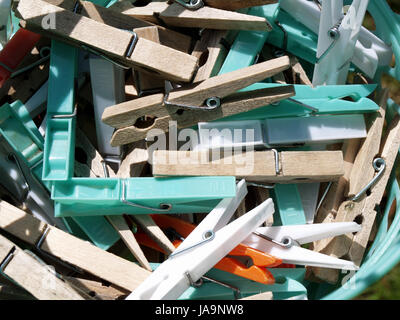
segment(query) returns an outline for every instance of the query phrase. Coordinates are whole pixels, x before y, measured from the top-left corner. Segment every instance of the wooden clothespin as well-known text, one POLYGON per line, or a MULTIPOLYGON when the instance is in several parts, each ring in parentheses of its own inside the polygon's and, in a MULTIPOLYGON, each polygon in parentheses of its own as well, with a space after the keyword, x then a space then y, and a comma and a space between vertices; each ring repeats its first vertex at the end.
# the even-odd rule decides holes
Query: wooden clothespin
POLYGON ((7 232, 28 243, 35 246, 37 249, 49 254, 90 273, 113 284, 130 291, 135 289, 150 273, 150 272, 129 261, 101 249, 86 241, 82 240, 55 227, 48 225, 19 209, 11 205, 4 201, 0 201, 0 228, 7 232))
POLYGON ((39 300, 82 300, 85 299, 66 282, 60 279, 49 267, 45 265, 33 255, 23 250, 5 237, 0 234, 0 272, 13 280, 39 300))
POLYGON ((222 30, 247 30, 270 31, 272 27, 266 18, 253 16, 235 12, 204 6, 195 10, 190 10, 177 3, 168 4, 167 2, 150 2, 147 6, 141 7, 135 7, 122 11, 123 14, 157 24, 165 24, 169 26, 192 28, 202 28, 222 30))
MULTIPOLYGON (((176 32, 163 32, 166 30, 158 26, 149 26, 134 29, 134 31, 138 36, 151 41, 174 48, 185 53, 189 53, 191 45, 191 38, 176 32)), ((164 91, 165 81, 157 75, 132 69, 133 77, 133 84, 135 92, 134 96, 139 97, 146 95, 162 92, 164 91)))
MULTIPOLYGON (((343 236, 328 243, 320 251, 336 257, 348 256, 356 265, 360 265, 369 240, 377 212, 376 209, 380 203, 394 164, 400 144, 400 122, 397 116, 388 128, 384 142, 381 146, 381 139, 383 126, 385 118, 385 107, 388 95, 388 92, 382 92, 379 97, 381 108, 379 112, 374 116, 372 125, 367 138, 363 142, 354 162, 353 168, 350 174, 348 200, 341 203, 336 216, 335 221, 359 221, 362 226, 362 230, 354 235, 343 236)), ((312 272, 319 278, 331 282, 336 282, 338 278, 338 274, 333 272, 329 272, 316 269, 312 272)))
POLYGON ((296 151, 282 152, 272 151, 246 152, 242 154, 237 154, 220 159, 215 159, 209 160, 210 154, 208 151, 174 151, 158 150, 153 152, 153 176, 204 176, 210 175, 219 176, 229 176, 233 175, 251 181, 288 183, 293 182, 332 181, 339 179, 343 174, 343 157, 341 151, 296 151))
POLYGON ((202 82, 172 90, 167 95, 159 94, 149 96, 119 104, 105 109, 102 119, 104 123, 119 129, 114 134, 111 141, 112 146, 121 145, 144 139, 149 131, 154 128, 168 131, 169 121, 177 121, 178 128, 189 127, 196 124, 200 121, 210 121, 255 109, 292 96, 295 94, 293 86, 283 86, 241 93, 235 92, 254 83, 265 79, 290 67, 289 57, 282 57, 222 75, 210 78, 202 82), (155 120, 146 126, 139 120, 146 116, 151 117, 155 120))
POLYGON ((92 296, 96 300, 116 300, 122 296, 127 294, 126 290, 123 290, 115 286, 111 285, 107 285, 101 282, 97 281, 80 278, 78 277, 66 276, 65 279, 70 283, 84 292, 88 295, 92 296))
MULTIPOLYGON (((128 67, 134 67, 156 73, 160 76, 171 81, 186 82, 190 82, 197 68, 198 61, 195 57, 137 36, 132 29, 124 30, 99 22, 76 13, 51 4, 41 0, 21 0, 16 10, 17 14, 22 19, 21 23, 24 27, 77 46, 83 47, 104 57, 109 57, 113 60, 122 64, 128 67), (49 19, 54 19, 55 28, 43 28, 42 22, 45 17, 49 17, 49 19)), ((113 12, 114 16, 118 13, 113 12)))
POLYGON ((193 82, 198 82, 203 81, 217 74, 218 70, 219 71, 228 52, 223 43, 227 34, 227 31, 221 30, 216 30, 204 29, 201 35, 201 38, 196 44, 192 53, 195 56, 199 59, 200 63, 203 61, 204 57, 206 57, 206 61, 199 68, 193 82))

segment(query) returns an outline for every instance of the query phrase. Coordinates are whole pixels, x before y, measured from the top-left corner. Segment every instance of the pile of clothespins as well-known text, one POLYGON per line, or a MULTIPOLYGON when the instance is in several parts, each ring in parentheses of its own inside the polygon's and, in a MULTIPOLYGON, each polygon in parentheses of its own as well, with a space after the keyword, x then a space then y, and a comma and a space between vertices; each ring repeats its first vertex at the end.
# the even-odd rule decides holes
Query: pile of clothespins
POLYGON ((0 173, 0 298, 34 299, 314 299, 316 286, 341 287, 358 270, 376 234, 387 185, 393 171, 400 144, 399 108, 389 97, 389 91, 380 86, 383 74, 400 80, 400 64, 392 66, 400 51, 400 22, 385 0, 279 0, 175 0, 171 1, 111 0, 0 0, 0 173), (377 26, 373 33, 363 26, 368 12, 377 26))

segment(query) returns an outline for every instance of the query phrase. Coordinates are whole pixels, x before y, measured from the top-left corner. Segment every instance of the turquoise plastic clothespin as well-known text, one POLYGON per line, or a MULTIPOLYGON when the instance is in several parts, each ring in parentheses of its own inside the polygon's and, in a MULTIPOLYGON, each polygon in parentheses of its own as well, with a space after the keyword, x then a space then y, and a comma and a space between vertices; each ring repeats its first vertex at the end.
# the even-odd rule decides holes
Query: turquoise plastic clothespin
MULTIPOLYGON (((41 182, 43 186, 50 190, 51 182, 42 181, 43 161, 43 139, 25 107, 19 100, 10 105, 5 103, 0 109, 0 132, 14 150, 18 158, 22 160, 30 169, 36 180, 41 182)), ((120 239, 118 234, 104 217, 89 217, 92 219, 77 217, 72 219, 64 217, 63 221, 69 232, 83 239, 89 239, 97 246, 106 250, 120 239)))
MULTIPOLYGON (((220 284, 206 280, 205 279, 200 287, 190 287, 180 296, 179 300, 231 300, 243 298, 264 292, 273 292, 273 300, 280 300, 302 295, 307 295, 307 288, 303 285, 305 273, 305 268, 270 268, 269 270, 275 278, 276 283, 272 285, 266 285, 249 280, 227 272, 216 269, 212 269, 204 276, 220 282, 220 284)), ((154 271, 160 264, 158 263, 149 263, 154 271)))
POLYGON ((274 29, 268 34, 267 42, 281 49, 289 52, 312 64, 315 64, 316 60, 317 45, 318 37, 302 24, 293 19, 289 14, 280 8, 279 4, 266 5, 264 17, 271 21, 274 29))
POLYGON ((61 42, 53 40, 51 51, 47 109, 47 125, 44 152, 43 181, 66 180, 73 176, 75 127, 76 125, 76 112, 74 112, 74 89, 77 64, 77 49, 61 42))
MULTIPOLYGON (((290 99, 280 101, 276 104, 263 107, 247 112, 218 120, 219 121, 252 120, 260 120, 270 118, 275 118, 316 115, 331 114, 368 113, 377 111, 379 107, 375 102, 367 97, 376 89, 377 85, 373 84, 371 85, 353 85, 325 86, 313 87, 305 85, 295 85, 296 95, 290 99), (349 98, 347 101, 343 98, 349 98)), ((271 83, 257 83, 241 91, 246 91, 272 87, 279 86, 279 84, 271 83)))
POLYGON ((245 279, 230 273, 215 269, 210 270, 205 276, 231 286, 231 289, 216 283, 204 281, 203 285, 198 288, 190 287, 178 300, 203 300, 207 299, 222 300, 231 300, 237 298, 243 298, 260 293, 269 291, 273 293, 273 299, 278 300, 287 299, 291 297, 302 295, 307 295, 307 290, 302 283, 305 273, 305 268, 273 268, 268 269, 273 275, 276 281, 275 285, 266 285, 245 279))
MULTIPOLYGON (((250 31, 240 31, 231 48, 219 73, 219 74, 223 74, 245 67, 249 66, 253 64, 257 56, 263 47, 268 36, 268 32, 250 31)), ((252 7, 248 12, 249 15, 261 16, 261 17, 265 16, 269 6, 260 6, 258 7, 252 7)))
POLYGON ((132 214, 177 213, 210 212, 222 198, 233 198, 236 194, 235 177, 184 177, 180 178, 131 178, 127 179, 107 178, 74 178, 67 181, 54 181, 51 197, 55 202, 55 217, 68 216, 86 216, 132 214))
MULTIPOLYGON (((392 48, 396 61, 400 61, 400 15, 392 11, 387 1, 370 0, 369 4, 367 9, 373 18, 377 29, 372 32, 376 35, 392 48)), ((396 63, 395 67, 390 67, 390 66, 378 68, 378 71, 375 76, 374 80, 379 83, 381 78, 382 72, 388 73, 390 75, 400 81, 400 68, 399 63, 396 63)))

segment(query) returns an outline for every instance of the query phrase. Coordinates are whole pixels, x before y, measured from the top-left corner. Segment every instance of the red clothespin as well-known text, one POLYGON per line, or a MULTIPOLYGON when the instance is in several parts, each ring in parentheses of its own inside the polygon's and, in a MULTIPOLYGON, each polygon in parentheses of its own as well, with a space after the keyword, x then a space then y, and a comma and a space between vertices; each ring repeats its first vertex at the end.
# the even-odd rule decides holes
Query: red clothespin
MULTIPOLYGON (((273 284, 275 280, 271 273, 266 268, 281 266, 282 262, 281 260, 258 250, 242 244, 240 244, 230 252, 228 256, 219 261, 215 266, 215 268, 264 284, 273 284), (252 267, 247 267, 241 262, 229 256, 246 257, 251 258, 253 263, 252 267)), ((194 225, 179 219, 165 215, 151 215, 152 218, 160 228, 165 230, 172 229, 178 233, 183 238, 185 238, 197 227, 194 225)), ((140 231, 135 235, 138 242, 141 244, 161 252, 164 252, 152 239, 141 231, 140 231)), ((173 240, 174 247, 177 247, 181 244, 182 240, 173 240)))
POLYGON ((22 61, 27 54, 29 54, 35 45, 39 40, 41 36, 25 29, 20 28, 10 40, 9 40, 0 53, 0 88, 9 79, 16 68, 22 61))

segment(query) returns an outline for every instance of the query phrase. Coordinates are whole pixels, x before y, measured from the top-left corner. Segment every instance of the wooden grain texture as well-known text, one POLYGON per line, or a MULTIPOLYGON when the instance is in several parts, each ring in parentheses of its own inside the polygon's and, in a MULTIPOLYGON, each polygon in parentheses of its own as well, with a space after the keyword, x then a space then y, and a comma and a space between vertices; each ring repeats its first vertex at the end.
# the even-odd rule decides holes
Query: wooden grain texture
POLYGON ((171 91, 167 102, 174 104, 181 104, 193 106, 201 106, 208 97, 221 97, 221 106, 212 110, 185 110, 178 106, 171 105, 163 106, 164 95, 157 94, 126 102, 106 108, 102 116, 102 121, 110 126, 122 129, 116 131, 111 140, 111 146, 117 146, 144 139, 150 130, 155 128, 168 132, 169 120, 175 120, 179 128, 189 127, 201 121, 210 121, 252 110, 295 95, 294 87, 290 85, 245 92, 233 93, 253 83, 269 77, 289 67, 289 61, 287 57, 282 57, 223 75, 211 78, 199 83, 182 87, 171 91), (138 125, 137 121, 145 116, 155 119, 152 123, 138 125))
MULTIPOLYGON (((343 147, 344 163, 344 174, 337 182, 333 182, 315 217, 315 223, 327 223, 334 222, 338 210, 340 205, 345 200, 345 190, 348 189, 348 182, 355 158, 359 149, 360 143, 360 139, 350 139, 344 143, 343 147)), ((333 239, 331 238, 315 241, 313 245, 313 251, 320 251, 333 239)))
POLYGON ((108 54, 119 56, 123 56, 127 51, 132 35, 128 32, 111 27, 88 18, 71 12, 60 7, 54 6, 45 1, 37 0, 20 0, 17 11, 21 19, 25 20, 27 26, 32 25, 41 28, 50 36, 54 34, 62 37, 66 37, 80 44, 84 44, 98 49, 108 54), (56 23, 56 29, 50 28, 46 29, 42 28, 42 20, 49 15, 53 15, 56 23))
POLYGON ((121 164, 117 173, 117 177, 122 178, 139 177, 143 171, 146 164, 149 159, 149 155, 147 150, 139 148, 134 148, 124 159, 121 164))
POLYGON ((2 262, 13 248, 13 254, 11 259, 3 269, 3 273, 12 279, 36 298, 42 300, 83 300, 83 298, 66 282, 58 278, 49 267, 44 265, 32 256, 24 251, 6 238, 0 235, 0 259, 2 262))
POLYGON ((116 300, 121 297, 126 296, 129 292, 122 290, 111 285, 109 286, 97 281, 80 278, 73 277, 63 277, 71 284, 78 288, 84 292, 88 295, 92 296, 96 300, 116 300))
POLYGON ((283 177, 298 177, 295 179, 301 182, 302 180, 321 181, 333 181, 338 179, 344 174, 343 161, 343 155, 341 151, 312 151, 308 152, 296 151, 280 152, 280 158, 283 177), (332 177, 332 180, 326 180, 327 177, 332 177))
POLYGON ((149 70, 168 80, 182 82, 190 82, 197 70, 198 64, 198 59, 190 55, 163 45, 141 38, 139 38, 136 44, 135 49, 128 61, 131 61, 134 66, 149 70))
POLYGON ((312 82, 311 81, 308 77, 305 71, 302 66, 298 60, 296 56, 290 55, 291 66, 292 68, 293 78, 296 84, 298 79, 299 84, 309 85, 312 86, 312 82))
POLYGON ((190 55, 160 44, 144 39, 139 38, 136 44, 135 49, 130 57, 125 57, 131 42, 133 36, 130 32, 124 31, 53 5, 47 2, 39 0, 21 0, 17 8, 17 13, 20 18, 24 20, 22 23, 26 28, 75 45, 84 45, 101 52, 129 66, 136 67, 155 72, 159 75, 171 81, 176 81, 189 82, 192 78, 197 68, 197 59, 190 55), (43 28, 42 24, 43 18, 49 15, 54 17, 56 24, 56 28, 43 28))
POLYGON ((130 251, 134 256, 142 267, 148 271, 152 271, 151 267, 139 245, 133 233, 130 229, 123 216, 108 216, 107 218, 111 225, 115 228, 130 251))
MULTIPOLYGON (((129 261, 101 249, 88 242, 82 240, 54 227, 51 227, 42 245, 42 250, 55 256, 65 261, 114 284, 122 288, 132 291, 151 273, 129 261)), ((0 227, 4 230, 31 244, 35 244, 40 238, 43 233, 45 225, 37 219, 30 215, 12 206, 4 201, 0 201, 0 227)))
POLYGON ((228 0, 230 1, 224 0, 204 0, 205 4, 211 7, 216 8, 227 10, 236 10, 249 7, 265 5, 270 4, 277 3, 277 0, 228 0))
POLYGON ((285 86, 258 90, 253 92, 246 92, 235 94, 222 100, 221 107, 211 110, 186 110, 178 107, 170 106, 165 107, 159 106, 163 99, 162 94, 145 97, 137 100, 137 104, 134 107, 132 102, 120 104, 121 108, 119 109, 112 107, 106 108, 102 117, 103 122, 114 127, 122 127, 114 133, 111 140, 111 146, 125 144, 143 139, 151 135, 150 130, 155 128, 168 133, 170 121, 176 121, 178 128, 185 128, 195 125, 199 122, 208 122, 240 113, 246 112, 293 96, 295 93, 293 86, 285 86), (139 120, 144 114, 155 121, 152 123, 140 126, 141 121, 139 120), (146 102, 147 106, 141 108, 146 102))
MULTIPOLYGON (((87 17, 101 23, 120 29, 137 31, 135 29, 150 27, 156 28, 160 37, 159 43, 183 52, 188 52, 191 42, 191 38, 188 36, 170 29, 165 28, 161 26, 128 16, 121 13, 116 10, 114 10, 100 6, 88 1, 80 1, 81 7, 80 15, 87 17)), ((76 2, 75 0, 44 0, 47 2, 56 6, 58 6, 67 10, 72 11, 76 2)))
POLYGON ((284 56, 279 58, 274 59, 260 63, 244 68, 210 78, 202 82, 187 86, 171 91, 169 95, 168 102, 175 103, 193 105, 197 106, 202 105, 207 98, 215 96, 223 98, 239 90, 259 81, 261 81, 289 68, 290 66, 290 61, 288 56, 284 56))
POLYGON ((343 174, 343 159, 341 151, 311 151, 303 152, 299 151, 285 152, 280 152, 280 172, 278 175, 275 170, 275 155, 273 151, 249 152, 226 157, 222 159, 210 159, 210 153, 201 151, 174 151, 158 150, 153 153, 153 176, 231 176, 233 175, 239 178, 244 178, 249 181, 276 182, 284 183, 297 182, 322 181, 333 181, 339 179, 343 174))
POLYGON ((273 300, 273 293, 271 292, 265 292, 258 294, 249 296, 244 298, 238 300, 273 300))
POLYGON ((227 11, 206 6, 195 11, 188 10, 175 3, 169 5, 165 2, 150 2, 147 6, 131 8, 123 11, 123 14, 153 23, 158 23, 158 19, 162 20, 168 26, 192 28, 202 28, 222 30, 246 30, 271 31, 272 27, 266 18, 243 14, 242 13, 227 11))
POLYGON ((166 236, 164 233, 153 220, 150 215, 131 215, 131 219, 137 223, 146 233, 150 237, 169 255, 175 250, 175 246, 172 243, 166 236))
POLYGON ((205 58, 204 64, 200 65, 193 82, 198 82, 203 81, 209 78, 219 70, 222 66, 222 64, 227 54, 226 48, 222 45, 221 41, 224 39, 228 32, 221 30, 204 30, 202 34, 201 39, 197 42, 192 54, 198 58, 200 62, 205 58))
MULTIPOLYGON (((360 265, 364 253, 371 233, 377 212, 376 209, 380 204, 393 168, 400 146, 400 119, 397 115, 390 125, 388 134, 382 151, 381 152, 381 156, 386 162, 386 168, 384 173, 376 185, 371 188, 371 193, 368 197, 365 208, 362 213, 363 220, 362 223, 362 230, 353 237, 350 249, 348 254, 351 260, 360 265)), ((346 218, 342 218, 344 222, 346 218)))
MULTIPOLYGON (((360 149, 355 145, 346 152, 348 159, 346 170, 346 183, 342 182, 344 185, 339 186, 338 192, 343 192, 341 197, 339 193, 337 200, 333 200, 331 194, 327 201, 331 200, 335 201, 332 203, 334 216, 328 221, 333 222, 343 215, 345 206, 352 205, 352 201, 343 201, 345 197, 351 197, 358 193, 364 186, 368 184, 375 174, 375 170, 371 164, 378 154, 380 149, 383 127, 385 120, 386 103, 389 91, 385 90, 380 92, 377 98, 377 102, 380 106, 380 110, 371 116, 371 125, 368 131, 367 137, 363 139, 360 149), (356 150, 357 152, 355 157, 356 150)), ((314 250, 321 251, 332 241, 332 238, 327 238, 314 243, 314 250)), ((361 212, 353 210, 348 219, 353 220, 361 212)), ((359 208, 361 209, 365 200, 365 194, 361 199, 359 208)), ((317 219, 320 221, 321 217, 317 219)))
MULTIPOLYGON (((362 227, 361 231, 357 233, 338 237, 331 241, 328 245, 322 252, 336 257, 341 257, 345 256, 352 260, 356 265, 360 265, 369 241, 377 213, 376 209, 379 205, 381 201, 397 155, 397 151, 400 146, 400 124, 398 116, 391 122, 383 146, 380 150, 380 157, 384 159, 386 163, 386 168, 383 174, 379 180, 370 190, 370 194, 365 196, 358 201, 346 201, 341 204, 335 221, 351 221, 355 220, 361 223, 362 227)), ((327 276, 333 279, 334 275, 338 278, 337 273, 332 273, 327 276)), ((369 154, 361 153, 365 158, 369 154)), ((324 279, 321 275, 316 274, 319 278, 324 279)))

